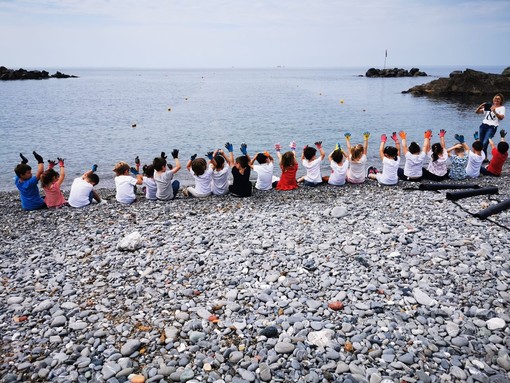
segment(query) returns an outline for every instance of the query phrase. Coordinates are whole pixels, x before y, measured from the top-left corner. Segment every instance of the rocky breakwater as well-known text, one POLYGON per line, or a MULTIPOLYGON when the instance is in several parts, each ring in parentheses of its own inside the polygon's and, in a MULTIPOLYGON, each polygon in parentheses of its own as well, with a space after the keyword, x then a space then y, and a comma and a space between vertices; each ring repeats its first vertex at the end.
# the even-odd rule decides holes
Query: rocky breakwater
POLYGON ((30 71, 22 68, 16 70, 7 68, 3 66, 0 66, 0 81, 19 80, 39 80, 53 78, 76 78, 79 76, 65 74, 58 71, 51 75, 50 75, 48 71, 40 70, 34 70, 30 71))
POLYGON ((302 188, 288 192, 256 192, 252 198, 216 197, 159 202, 139 201, 127 207, 114 202, 115 190, 99 190, 108 203, 84 208, 22 212, 17 193, 0 193, 0 211, 4 224, 0 226, 0 337, 0 376, 2 382, 232 382, 368 382, 372 383, 407 382, 507 382, 510 369, 510 239, 504 226, 510 226, 510 211, 492 217, 493 222, 478 220, 468 213, 509 197, 510 187, 507 173, 502 177, 476 179, 479 186, 498 185, 501 195, 471 197, 455 204, 445 198, 445 192, 405 190, 406 183, 396 187, 379 187, 375 182, 337 187, 302 188))
POLYGON ((491 96, 496 93, 510 94, 510 67, 504 70, 501 74, 494 74, 468 69, 464 71, 455 71, 450 74, 448 78, 440 78, 425 84, 415 86, 401 93, 410 93, 416 95, 453 96, 486 95, 491 96))
POLYGON ((412 77, 427 76, 427 74, 421 71, 417 68, 413 68, 410 70, 400 68, 386 69, 381 69, 371 68, 366 72, 365 76, 370 78, 377 77, 412 77))

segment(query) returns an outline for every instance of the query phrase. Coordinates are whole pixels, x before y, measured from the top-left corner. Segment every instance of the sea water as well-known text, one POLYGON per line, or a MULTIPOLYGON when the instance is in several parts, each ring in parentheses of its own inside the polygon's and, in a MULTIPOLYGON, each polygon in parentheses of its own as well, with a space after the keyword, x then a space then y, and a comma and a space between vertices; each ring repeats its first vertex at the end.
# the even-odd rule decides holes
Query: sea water
MULTIPOLYGON (((169 69, 165 70, 129 69, 58 69, 66 73, 76 75, 80 78, 0 82, 0 126, 1 142, 0 159, 4 169, 0 174, 0 190, 14 190, 13 171, 21 152, 30 160, 29 165, 37 167, 31 151, 36 150, 46 159, 66 158, 66 181, 63 188, 68 189, 73 179, 88 170, 94 162, 99 165, 100 187, 113 187, 113 166, 120 160, 134 165, 134 156, 139 156, 143 164, 149 162, 162 151, 170 153, 174 147, 180 149, 180 158, 183 168, 191 154, 205 156, 205 152, 222 147, 228 141, 234 144, 236 156, 240 154, 239 145, 246 142, 250 153, 267 150, 274 154, 273 144, 280 142, 285 150, 292 139, 298 143, 298 157, 302 147, 321 140, 327 153, 331 152, 338 141, 345 148, 344 132, 351 132, 353 145, 362 142, 362 132, 370 131, 368 159, 370 164, 380 165, 378 151, 381 134, 405 129, 409 141, 423 142, 423 131, 430 128, 434 131, 435 142, 440 128, 447 130, 447 144, 452 145, 455 132, 465 134, 469 143, 482 118, 473 111, 484 99, 455 100, 420 97, 401 93, 413 86, 431 81, 438 77, 446 77, 452 70, 464 70, 466 67, 423 67, 429 77, 399 78, 367 78, 363 76, 368 68, 310 69, 277 68, 265 69, 169 69)), ((469 68, 500 74, 503 66, 469 68)), ((183 169, 175 177, 186 183, 192 183, 190 175, 183 169)), ((324 175, 328 172, 325 160, 324 175)))

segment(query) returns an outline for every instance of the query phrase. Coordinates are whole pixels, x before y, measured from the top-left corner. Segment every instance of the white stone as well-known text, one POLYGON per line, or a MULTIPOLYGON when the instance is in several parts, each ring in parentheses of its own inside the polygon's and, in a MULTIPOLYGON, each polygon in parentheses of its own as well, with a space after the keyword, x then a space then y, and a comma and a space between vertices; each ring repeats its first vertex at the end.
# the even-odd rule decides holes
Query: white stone
POLYGON ((489 319, 486 323, 488 329, 491 330, 497 330, 505 328, 506 324, 506 323, 503 319, 499 318, 491 318, 493 319, 489 319))
POLYGON ((415 288, 414 290, 413 288, 413 296, 416 301, 421 304, 426 306, 430 306, 435 305, 436 301, 430 297, 424 292, 420 289, 419 288, 415 288))
POLYGON ((121 251, 134 251, 142 247, 142 241, 141 234, 137 231, 134 232, 126 236, 119 241, 117 245, 117 249, 121 251))

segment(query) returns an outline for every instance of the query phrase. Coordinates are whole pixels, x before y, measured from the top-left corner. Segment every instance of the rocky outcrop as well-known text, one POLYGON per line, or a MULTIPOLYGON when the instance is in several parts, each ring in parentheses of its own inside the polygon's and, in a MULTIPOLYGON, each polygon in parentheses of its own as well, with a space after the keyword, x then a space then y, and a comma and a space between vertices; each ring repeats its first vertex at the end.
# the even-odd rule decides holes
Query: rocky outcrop
POLYGON ((77 78, 77 76, 65 74, 58 71, 55 74, 51 75, 46 71, 35 70, 31 71, 26 70, 22 68, 17 70, 9 69, 3 66, 0 66, 0 81, 19 80, 39 80, 53 78, 77 78))
POLYGON ((370 68, 365 75, 367 77, 410 77, 427 76, 427 74, 421 71, 417 68, 413 68, 409 71, 404 69, 399 68, 387 69, 382 69, 370 68))
MULTIPOLYGON (((477 71, 470 69, 463 71, 455 71, 451 73, 448 78, 440 78, 425 84, 415 86, 401 93, 410 93, 416 95, 449 96, 489 95, 500 93, 506 94, 510 93, 510 76, 501 74, 494 74, 477 71)), ((509 67, 503 73, 510 73, 509 67)))

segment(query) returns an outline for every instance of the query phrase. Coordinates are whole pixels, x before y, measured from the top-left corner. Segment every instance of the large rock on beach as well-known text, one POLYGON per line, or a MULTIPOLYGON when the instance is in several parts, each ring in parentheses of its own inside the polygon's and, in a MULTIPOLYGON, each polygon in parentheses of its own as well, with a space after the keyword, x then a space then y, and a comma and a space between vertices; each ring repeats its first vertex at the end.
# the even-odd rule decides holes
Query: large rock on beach
POLYGON ((510 93, 510 69, 508 68, 501 74, 494 74, 468 69, 464 71, 453 71, 448 78, 439 78, 428 83, 415 86, 401 93, 410 93, 416 95, 453 96, 478 95, 484 95, 491 96, 497 93, 501 93, 506 94, 510 93))
POLYGON ((118 242, 117 246, 117 250, 124 251, 132 251, 130 252, 140 249, 142 246, 142 239, 141 234, 137 231, 134 232, 127 235, 118 242))
POLYGON ((419 70, 419 68, 413 68, 410 70, 399 68, 383 69, 369 68, 366 73, 365 76, 370 78, 379 77, 391 78, 392 77, 417 77, 428 76, 425 72, 419 70))
POLYGON ((31 71, 21 68, 16 70, 7 68, 3 66, 0 66, 0 81, 21 80, 39 80, 52 78, 56 78, 60 79, 65 78, 77 78, 77 76, 65 74, 58 71, 54 74, 50 75, 48 71, 40 70, 31 70, 31 71))

